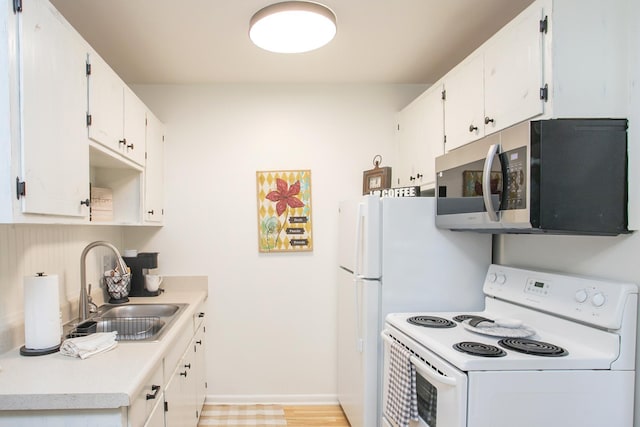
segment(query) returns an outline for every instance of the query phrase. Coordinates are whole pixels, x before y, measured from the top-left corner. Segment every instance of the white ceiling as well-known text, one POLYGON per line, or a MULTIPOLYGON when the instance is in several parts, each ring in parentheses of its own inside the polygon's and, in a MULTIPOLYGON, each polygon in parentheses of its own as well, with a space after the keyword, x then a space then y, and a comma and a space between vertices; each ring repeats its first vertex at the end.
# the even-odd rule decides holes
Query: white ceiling
POLYGON ((330 44, 318 50, 302 54, 285 55, 266 52, 252 45, 248 37, 248 24, 252 14, 275 0, 50 0, 57 8, 127 83, 208 83, 212 82, 363 83, 433 83, 534 0, 323 0, 337 15, 338 34, 330 44))

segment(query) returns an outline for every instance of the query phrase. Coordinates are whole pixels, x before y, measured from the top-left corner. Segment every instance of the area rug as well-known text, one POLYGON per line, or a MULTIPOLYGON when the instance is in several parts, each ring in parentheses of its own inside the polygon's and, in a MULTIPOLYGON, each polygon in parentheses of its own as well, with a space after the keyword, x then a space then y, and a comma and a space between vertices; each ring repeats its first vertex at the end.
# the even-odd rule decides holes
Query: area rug
POLYGON ((202 411, 199 423, 199 426, 264 426, 287 426, 284 410, 280 405, 205 405, 202 411))

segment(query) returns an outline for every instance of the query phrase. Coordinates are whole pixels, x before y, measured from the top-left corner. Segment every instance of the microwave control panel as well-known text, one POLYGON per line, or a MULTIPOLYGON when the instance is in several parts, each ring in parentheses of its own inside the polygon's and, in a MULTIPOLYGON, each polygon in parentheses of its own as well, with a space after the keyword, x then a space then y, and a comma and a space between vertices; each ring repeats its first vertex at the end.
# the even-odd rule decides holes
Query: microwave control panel
POLYGON ((526 209, 527 155, 526 147, 521 147, 500 154, 500 160, 506 182, 503 184, 504 194, 501 207, 502 210, 526 209))

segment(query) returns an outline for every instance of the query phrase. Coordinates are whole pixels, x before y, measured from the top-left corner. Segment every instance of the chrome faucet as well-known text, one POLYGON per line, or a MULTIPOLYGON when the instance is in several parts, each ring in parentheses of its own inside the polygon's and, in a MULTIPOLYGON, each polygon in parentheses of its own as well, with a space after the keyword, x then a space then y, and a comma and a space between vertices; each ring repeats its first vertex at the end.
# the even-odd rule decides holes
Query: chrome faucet
POLYGON ((112 250, 116 257, 116 263, 122 275, 127 273, 127 266, 116 247, 108 242, 102 241, 96 241, 87 245, 82 252, 81 257, 81 284, 79 302, 79 322, 82 322, 88 318, 88 314, 91 310, 86 283, 86 256, 91 249, 98 246, 106 247, 112 250))

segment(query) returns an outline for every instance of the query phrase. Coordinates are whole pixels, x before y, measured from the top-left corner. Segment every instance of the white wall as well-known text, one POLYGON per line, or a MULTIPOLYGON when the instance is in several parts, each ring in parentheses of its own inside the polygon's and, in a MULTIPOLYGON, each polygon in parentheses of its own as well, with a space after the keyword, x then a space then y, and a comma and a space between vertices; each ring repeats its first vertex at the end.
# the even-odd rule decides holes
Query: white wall
MULTIPOLYGON (((61 309, 64 322, 77 316, 77 303, 80 286, 80 257, 83 249, 88 243, 98 240, 106 240, 121 248, 122 232, 121 227, 57 225, 12 225, 0 224, 0 353, 24 344, 23 280, 25 276, 32 276, 39 272, 58 275, 61 309)), ((110 254, 97 248, 92 250, 87 258, 87 283, 92 283, 92 295, 99 306, 107 295, 99 287, 102 256, 110 254)))
POLYGON ((337 205, 339 200, 361 195, 362 170, 371 169, 374 155, 383 155, 383 166, 393 163, 396 112, 424 90, 424 86, 340 85, 231 85, 202 86, 135 86, 136 92, 166 125, 167 135, 165 146, 166 174, 165 226, 161 229, 133 229, 126 232, 126 245, 133 248, 160 252, 158 273, 207 275, 209 279, 209 297, 207 320, 209 401, 336 401, 336 341, 335 302, 337 205), (311 169, 314 252, 291 254, 259 254, 257 243, 256 170, 311 169))

